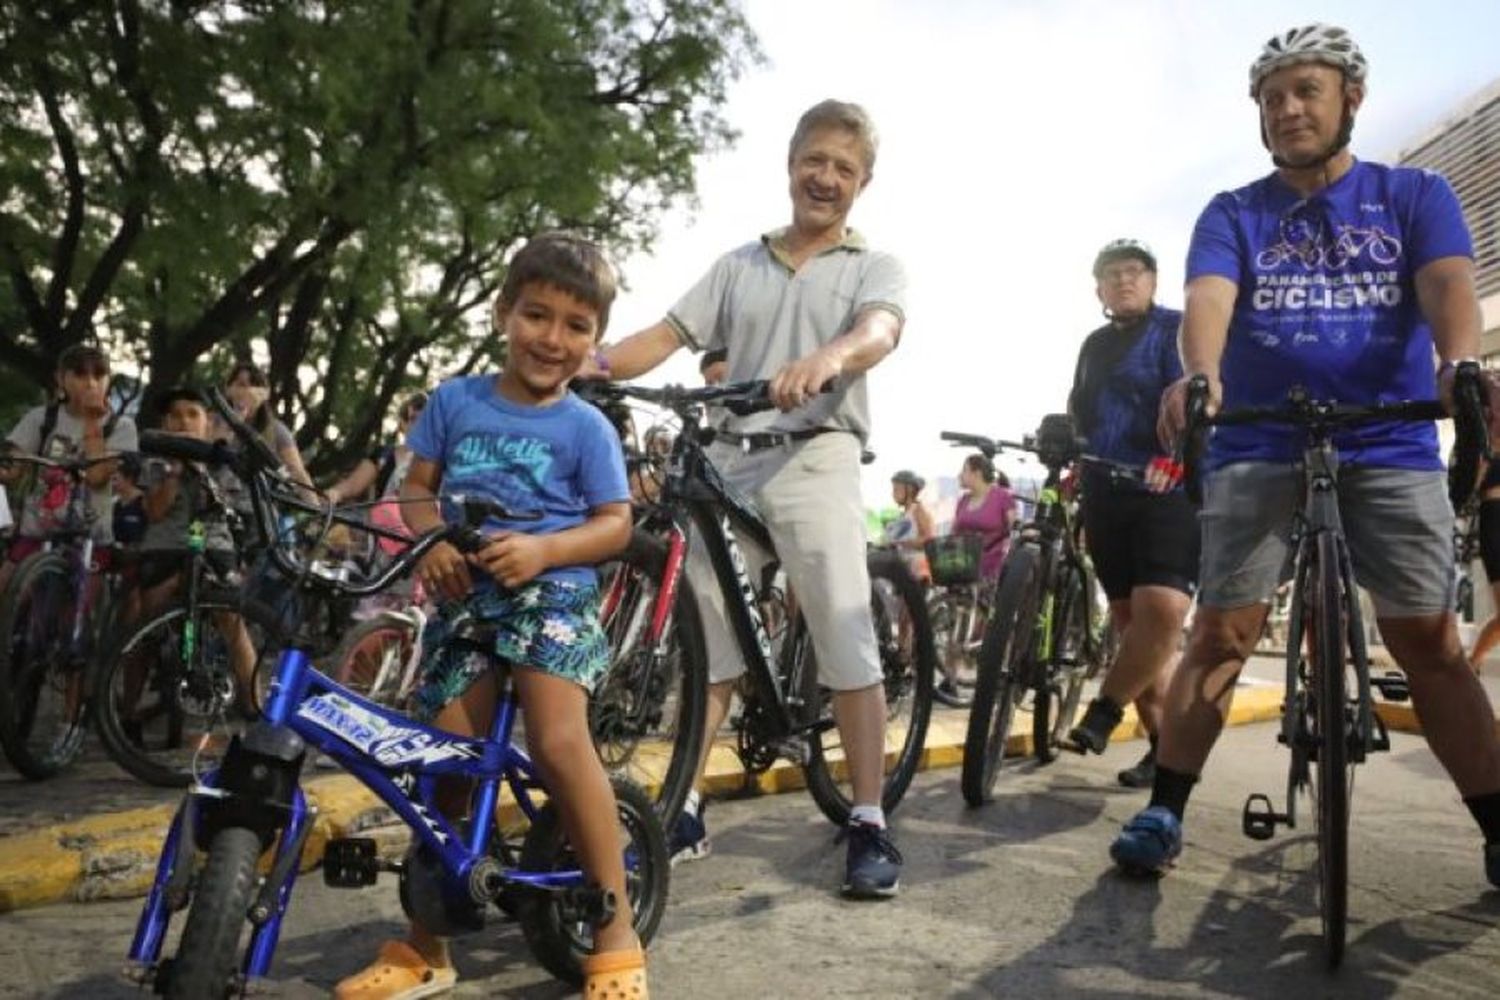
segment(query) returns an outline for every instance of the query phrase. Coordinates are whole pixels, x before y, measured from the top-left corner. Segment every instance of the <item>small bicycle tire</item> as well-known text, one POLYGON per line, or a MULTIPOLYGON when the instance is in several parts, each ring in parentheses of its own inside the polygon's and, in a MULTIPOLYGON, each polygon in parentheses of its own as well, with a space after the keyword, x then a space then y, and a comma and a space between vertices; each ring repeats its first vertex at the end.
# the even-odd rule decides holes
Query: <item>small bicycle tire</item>
POLYGON ((977 676, 966 735, 960 781, 963 797, 974 808, 990 800, 1003 760, 1016 706, 1030 679, 1029 659, 1033 650, 1040 593, 1040 549, 1030 541, 1014 548, 1005 562, 979 652, 977 676))
MULTIPOLYGON (((213 837, 203 869, 197 877, 196 886, 176 956, 170 963, 163 992, 169 1000, 220 1000, 240 993, 239 953, 241 936, 248 923, 247 913, 259 880, 257 864, 263 848, 256 832, 242 827, 227 827, 213 837)), ((179 845, 179 849, 191 851, 191 845, 179 845)))
MULTIPOLYGON (((648 793, 630 781, 612 777, 611 781, 623 834, 627 889, 636 933, 643 948, 653 939, 664 913, 669 889, 670 863, 663 826, 648 793)), ((554 976, 576 986, 583 981, 582 961, 592 950, 592 929, 569 911, 558 892, 522 891, 515 894, 515 911, 533 956, 554 976)), ((539 811, 522 843, 519 868, 526 872, 544 872, 578 867, 575 857, 562 829, 561 818, 554 803, 549 801, 539 811)))

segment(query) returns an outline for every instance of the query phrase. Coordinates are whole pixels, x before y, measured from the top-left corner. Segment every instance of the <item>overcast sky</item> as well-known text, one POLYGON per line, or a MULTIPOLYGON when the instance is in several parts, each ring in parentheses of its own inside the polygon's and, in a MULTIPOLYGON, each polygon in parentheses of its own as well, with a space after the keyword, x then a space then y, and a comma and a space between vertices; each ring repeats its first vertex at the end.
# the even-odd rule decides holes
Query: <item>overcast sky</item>
MULTIPOLYGON (((1179 308, 1187 238, 1198 213, 1216 191, 1242 185, 1271 170, 1247 93, 1249 65, 1269 35, 1315 18, 1349 27, 1371 63, 1368 99, 1357 121, 1352 148, 1365 159, 1388 160, 1500 75, 1500 2, 1199 3, 1186 0, 1111 0, 1107 2, 979 2, 975 0, 750 0, 744 7, 769 59, 732 88, 725 114, 742 135, 734 149, 705 157, 699 163, 699 206, 667 217, 655 252, 625 261, 628 289, 613 310, 610 337, 617 338, 656 321, 717 255, 789 220, 785 167, 787 141, 798 114, 825 96, 857 101, 871 111, 882 140, 874 179, 850 217, 876 246, 899 254, 910 275, 908 321, 901 347, 870 375, 877 463, 864 473, 867 504, 886 505, 890 472, 908 466, 931 478, 955 473, 962 456, 936 440, 943 428, 1017 437, 1064 404, 1080 340, 1102 321, 1088 268, 1099 245, 1123 234, 1145 239, 1161 257, 1158 301, 1179 308)), ((696 381, 696 359, 682 352, 645 381, 696 381)))

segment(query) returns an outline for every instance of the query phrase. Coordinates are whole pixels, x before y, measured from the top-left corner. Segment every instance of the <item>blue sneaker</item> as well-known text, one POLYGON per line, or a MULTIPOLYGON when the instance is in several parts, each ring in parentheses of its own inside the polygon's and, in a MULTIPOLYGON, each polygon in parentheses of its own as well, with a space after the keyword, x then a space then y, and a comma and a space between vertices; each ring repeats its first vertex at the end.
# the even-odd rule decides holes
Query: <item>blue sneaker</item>
POLYGON ((1175 861, 1182 849, 1182 829, 1180 820, 1165 806, 1152 806, 1140 812, 1127 823, 1112 844, 1110 850, 1111 857, 1122 869, 1133 874, 1161 874, 1175 861))
POLYGON ((1500 841, 1485 844, 1485 864, 1486 874, 1491 885, 1500 890, 1500 841))
POLYGON ((679 814, 671 831, 669 841, 669 850, 670 862, 674 866, 680 862, 697 860, 706 857, 710 852, 710 845, 703 817, 706 810, 706 802, 700 802, 696 812, 685 807, 679 814))
POLYGON ((899 877, 903 859, 890 837, 888 829, 864 822, 852 822, 846 827, 847 847, 846 876, 843 888, 844 895, 851 898, 870 899, 895 897, 899 890, 899 877))

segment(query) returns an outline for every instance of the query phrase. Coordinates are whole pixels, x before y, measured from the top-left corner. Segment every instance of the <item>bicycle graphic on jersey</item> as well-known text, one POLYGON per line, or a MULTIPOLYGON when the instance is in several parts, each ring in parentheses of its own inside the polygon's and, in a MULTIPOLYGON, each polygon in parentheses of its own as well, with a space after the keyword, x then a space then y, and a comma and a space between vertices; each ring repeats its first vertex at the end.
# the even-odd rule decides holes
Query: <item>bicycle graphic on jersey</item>
POLYGON ((1383 231, 1379 226, 1361 227, 1340 223, 1332 240, 1327 240, 1325 232, 1305 220, 1282 220, 1280 241, 1260 252, 1256 258, 1257 269, 1272 270, 1289 261, 1297 261, 1307 271, 1323 268, 1337 269, 1366 255, 1374 264, 1393 265, 1400 257, 1402 246, 1399 238, 1383 231))

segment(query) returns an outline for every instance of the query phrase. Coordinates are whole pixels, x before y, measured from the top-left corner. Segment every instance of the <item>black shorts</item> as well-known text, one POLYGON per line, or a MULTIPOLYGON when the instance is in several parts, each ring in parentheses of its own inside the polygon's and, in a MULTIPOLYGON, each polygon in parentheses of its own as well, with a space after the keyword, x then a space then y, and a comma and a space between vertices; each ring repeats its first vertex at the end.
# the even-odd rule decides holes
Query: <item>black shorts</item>
POLYGON ((1200 533, 1196 510, 1181 491, 1165 495, 1123 490, 1101 490, 1083 494, 1082 515, 1087 547, 1102 587, 1111 601, 1127 599, 1135 587, 1149 585, 1170 587, 1191 596, 1196 592, 1199 572, 1200 533))
MULTIPOLYGON (((188 553, 184 551, 151 550, 139 552, 136 564, 136 580, 140 588, 149 590, 164 583, 183 570, 187 566, 188 553)), ((211 573, 221 579, 227 578, 235 569, 236 560, 233 552, 213 549, 205 551, 204 555, 211 573)))
POLYGON ((1489 582, 1494 583, 1500 580, 1500 499, 1486 499, 1481 501, 1478 512, 1479 526, 1479 544, 1480 556, 1489 582))

